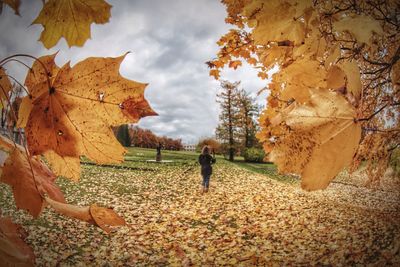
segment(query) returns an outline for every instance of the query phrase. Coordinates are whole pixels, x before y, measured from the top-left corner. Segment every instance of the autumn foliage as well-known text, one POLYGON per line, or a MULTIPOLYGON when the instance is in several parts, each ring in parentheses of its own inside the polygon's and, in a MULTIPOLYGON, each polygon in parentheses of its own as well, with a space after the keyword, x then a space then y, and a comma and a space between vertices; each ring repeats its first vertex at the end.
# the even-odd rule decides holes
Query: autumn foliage
POLYGON ((308 190, 324 189, 344 166, 354 170, 364 161, 368 162, 370 182, 376 185, 388 165, 391 154, 400 144, 400 120, 399 61, 400 55, 398 21, 392 14, 399 14, 399 5, 394 1, 315 1, 290 0, 286 1, 236 0, 223 0, 228 12, 226 22, 236 27, 220 38, 217 44, 221 47, 216 59, 208 62, 211 77, 219 78, 221 68, 227 66, 235 69, 241 64, 237 61, 245 60, 259 71, 258 76, 262 79, 268 78, 268 71, 277 66, 280 70, 271 77, 272 81, 268 86, 267 108, 260 117, 261 130, 257 136, 263 144, 266 152, 270 152, 270 159, 277 163, 281 172, 299 174, 302 178, 302 187, 308 190))
POLYGON ((172 150, 181 150, 183 147, 181 139, 174 139, 169 137, 163 136, 158 136, 148 129, 143 129, 137 126, 128 129, 131 142, 131 146, 145 148, 150 148, 154 149, 161 144, 163 149, 172 150))
MULTIPOLYGON (((63 176, 78 182, 80 175, 80 157, 84 156, 97 163, 115 163, 122 162, 126 151, 115 138, 111 128, 122 124, 135 123, 142 117, 156 115, 144 97, 144 91, 147 84, 137 82, 122 77, 119 72, 120 65, 126 54, 116 58, 88 58, 71 67, 69 62, 60 67, 55 64, 56 54, 39 57, 19 54, 0 59, 0 96, 2 111, 6 116, 11 132, 16 127, 24 130, 26 138, 26 146, 22 146, 5 136, 0 136, 0 181, 9 185, 12 189, 16 207, 25 210, 35 218, 39 216, 46 206, 50 206, 58 213, 90 223, 101 228, 106 232, 110 232, 112 226, 125 225, 125 221, 110 208, 105 208, 92 204, 88 206, 79 206, 67 204, 63 193, 55 183, 57 176, 63 176), (13 86, 10 80, 12 76, 8 73, 6 67, 15 61, 28 68, 24 84, 14 79, 18 86, 13 86), (19 93, 13 94, 17 87, 25 91, 21 101, 19 93), (35 59, 31 67, 24 60, 35 59)), ((80 1, 76 0, 43 1, 44 6, 38 17, 33 23, 43 24, 44 28, 40 39, 46 48, 54 46, 62 36, 66 39, 69 46, 76 45, 81 47, 90 36, 90 23, 105 23, 109 20, 111 6, 103 0, 80 1)), ((0 257, 5 259, 8 265, 21 264, 21 266, 31 266, 34 260, 32 251, 26 246, 18 233, 19 228, 6 218, 0 218, 0 257)), ((8 5, 17 13, 21 1, 2 1, 1 5, 8 5)))

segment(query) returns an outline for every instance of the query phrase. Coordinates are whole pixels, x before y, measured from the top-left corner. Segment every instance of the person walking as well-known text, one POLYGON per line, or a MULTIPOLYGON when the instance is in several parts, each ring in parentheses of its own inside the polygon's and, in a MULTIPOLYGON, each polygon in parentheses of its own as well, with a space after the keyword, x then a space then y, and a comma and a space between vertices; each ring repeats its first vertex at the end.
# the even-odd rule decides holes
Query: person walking
POLYGON ((215 157, 211 156, 210 153, 210 149, 208 146, 204 146, 200 155, 199 154, 198 162, 200 163, 201 167, 201 174, 203 178, 202 185, 202 191, 203 193, 208 192, 210 179, 212 172, 212 166, 210 166, 216 162, 216 161, 215 157))

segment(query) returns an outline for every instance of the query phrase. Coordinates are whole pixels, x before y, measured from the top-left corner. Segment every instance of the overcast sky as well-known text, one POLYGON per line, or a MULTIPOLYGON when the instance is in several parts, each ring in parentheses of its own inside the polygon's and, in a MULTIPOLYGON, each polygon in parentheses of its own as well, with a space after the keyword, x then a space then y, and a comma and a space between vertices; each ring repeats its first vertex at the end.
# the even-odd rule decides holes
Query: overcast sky
MULTIPOLYGON (((223 22, 226 15, 224 6, 217 0, 106 0, 112 5, 110 22, 103 25, 91 24, 92 39, 88 40, 83 47, 68 47, 64 39, 48 51, 38 40, 43 26, 30 24, 37 16, 42 6, 41 1, 32 1, 24 0, 20 9, 21 17, 16 16, 8 7, 4 8, 0 20, 1 39, 0 46, 0 58, 19 53, 29 54, 37 57, 59 51, 56 60, 59 67, 70 60, 72 65, 90 56, 115 57, 131 51, 123 61, 120 72, 124 77, 141 82, 149 83, 145 96, 159 116, 142 118, 138 125, 143 128, 150 129, 156 134, 176 138, 182 138, 185 143, 195 143, 201 137, 213 136, 218 120, 219 108, 215 98, 220 84, 208 75, 209 70, 204 62, 214 58, 218 50, 216 42, 230 27, 223 22)), ((266 85, 257 76, 256 71, 247 66, 238 71, 224 70, 221 78, 233 81, 241 80, 243 88, 254 95, 261 88, 266 85)), ((7 66, 8 73, 23 81, 26 69, 11 64, 7 66)), ((264 103, 265 95, 261 95, 256 101, 264 103)))

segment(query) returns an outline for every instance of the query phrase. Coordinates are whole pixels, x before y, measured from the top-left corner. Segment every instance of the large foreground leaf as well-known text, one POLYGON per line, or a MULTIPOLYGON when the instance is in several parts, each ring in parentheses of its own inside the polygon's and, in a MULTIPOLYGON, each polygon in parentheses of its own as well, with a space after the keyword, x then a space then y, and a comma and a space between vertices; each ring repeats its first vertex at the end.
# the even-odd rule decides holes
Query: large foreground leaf
POLYGON ((355 119, 356 116, 354 108, 348 103, 344 97, 334 92, 327 90, 314 90, 310 92, 311 96, 310 101, 303 105, 292 104, 293 106, 287 108, 281 115, 284 122, 289 128, 288 134, 282 136, 271 153, 270 159, 277 164, 280 172, 291 173, 296 173, 302 176, 302 187, 307 190, 325 189, 331 181, 342 169, 350 164, 358 146, 361 135, 361 128, 355 119))
POLYGON ((144 91, 147 84, 140 83, 123 78, 119 73, 119 67, 124 57, 112 58, 89 58, 77 64, 72 69, 68 63, 59 69, 54 62, 55 55, 42 57, 34 63, 31 71, 27 76, 25 83, 29 90, 30 96, 25 97, 21 105, 18 125, 25 128, 29 149, 34 155, 45 154, 57 175, 63 175, 76 180, 79 176, 79 169, 76 165, 76 159, 83 155, 99 163, 122 162, 125 150, 116 139, 111 129, 112 126, 136 122, 143 116, 157 115, 150 107, 144 97, 144 91), (61 171, 60 165, 66 164, 70 172, 61 171), (47 67, 46 72, 39 61, 47 67))

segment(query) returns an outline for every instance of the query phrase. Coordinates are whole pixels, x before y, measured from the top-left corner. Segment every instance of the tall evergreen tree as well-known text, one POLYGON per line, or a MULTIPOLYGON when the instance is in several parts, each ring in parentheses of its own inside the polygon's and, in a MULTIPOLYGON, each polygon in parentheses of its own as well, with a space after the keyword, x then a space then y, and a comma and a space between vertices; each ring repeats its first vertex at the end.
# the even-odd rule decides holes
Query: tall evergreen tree
POLYGON ((255 99, 251 97, 249 93, 248 93, 243 89, 238 90, 238 104, 239 111, 238 115, 239 129, 240 137, 243 148, 249 148, 255 146, 258 142, 255 135, 256 135, 258 125, 257 120, 259 113, 259 106, 255 103, 255 99))
POLYGON ((126 124, 119 126, 117 132, 116 136, 118 140, 124 147, 128 147, 131 145, 131 141, 129 133, 128 125, 126 124))
POLYGON ((239 124, 238 93, 238 87, 241 82, 236 82, 232 83, 228 81, 221 81, 221 93, 217 94, 217 101, 220 105, 221 111, 219 118, 219 125, 217 126, 216 133, 217 138, 222 141, 225 146, 227 150, 230 162, 234 160, 235 151, 238 144, 239 124))

